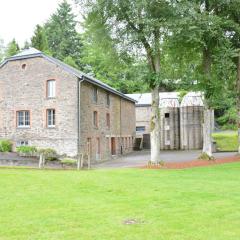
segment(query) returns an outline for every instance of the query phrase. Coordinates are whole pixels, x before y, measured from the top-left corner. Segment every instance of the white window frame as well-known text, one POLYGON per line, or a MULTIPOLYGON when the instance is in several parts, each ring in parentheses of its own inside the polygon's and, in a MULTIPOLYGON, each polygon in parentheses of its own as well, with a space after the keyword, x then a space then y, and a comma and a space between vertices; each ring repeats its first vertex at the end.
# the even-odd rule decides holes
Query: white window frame
POLYGON ((56 80, 52 79, 53 80, 47 80, 47 97, 50 98, 55 98, 56 96, 56 80))
POLYGON ((54 128, 56 125, 56 113, 55 109, 47 109, 47 127, 50 128, 54 128))
POLYGON ((17 147, 24 146, 29 146, 29 141, 27 140, 20 140, 19 142, 18 140, 16 145, 17 147))
POLYGON ((17 111, 17 127, 20 128, 30 128, 30 111, 26 110, 21 110, 23 111, 17 111))

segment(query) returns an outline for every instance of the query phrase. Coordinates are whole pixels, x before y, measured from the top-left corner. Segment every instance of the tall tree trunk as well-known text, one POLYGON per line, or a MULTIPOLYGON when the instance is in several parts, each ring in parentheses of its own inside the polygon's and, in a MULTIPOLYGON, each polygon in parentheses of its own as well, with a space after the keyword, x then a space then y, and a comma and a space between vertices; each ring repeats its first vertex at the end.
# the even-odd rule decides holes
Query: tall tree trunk
POLYGON ((157 85, 152 91, 152 105, 151 125, 151 162, 157 164, 155 163, 159 163, 160 159, 160 118, 159 99, 159 88, 157 85))
MULTIPOLYGON (((156 79, 154 84, 154 88, 152 90, 152 106, 151 127, 151 162, 155 164, 160 162, 160 142, 161 141, 160 136, 160 119, 159 98, 159 84, 158 79, 156 79)), ((149 61, 149 64, 152 64, 152 69, 155 73, 157 78, 159 77, 161 65, 160 67, 160 34, 159 29, 155 29, 154 34, 154 52, 151 51, 151 58, 149 54, 151 61, 149 61)))
POLYGON ((238 152, 240 155, 240 52, 239 54, 237 64, 237 107, 238 117, 237 121, 238 127, 238 152))
POLYGON ((209 158, 212 158, 212 123, 213 110, 208 108, 209 107, 204 107, 204 111, 203 128, 203 148, 202 152, 205 154, 207 154, 209 158))
MULTIPOLYGON (((205 93, 204 105, 204 109, 203 130, 203 147, 202 152, 203 154, 207 154, 209 158, 212 158, 213 154, 212 153, 212 121, 213 111, 210 107, 208 103, 208 94, 206 94, 207 90, 205 93)), ((207 86, 208 82, 206 81, 210 81, 211 75, 211 62, 212 64, 211 54, 210 50, 208 48, 204 48, 203 53, 203 71, 206 83, 207 86)))

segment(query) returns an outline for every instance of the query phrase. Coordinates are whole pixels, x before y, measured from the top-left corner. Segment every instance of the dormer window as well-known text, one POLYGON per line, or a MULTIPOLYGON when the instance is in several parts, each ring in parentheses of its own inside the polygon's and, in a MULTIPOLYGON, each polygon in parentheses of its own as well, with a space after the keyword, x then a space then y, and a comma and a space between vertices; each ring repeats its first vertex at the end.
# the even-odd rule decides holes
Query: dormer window
POLYGON ((56 96, 56 81, 54 80, 48 80, 47 83, 47 97, 50 98, 55 98, 56 96))

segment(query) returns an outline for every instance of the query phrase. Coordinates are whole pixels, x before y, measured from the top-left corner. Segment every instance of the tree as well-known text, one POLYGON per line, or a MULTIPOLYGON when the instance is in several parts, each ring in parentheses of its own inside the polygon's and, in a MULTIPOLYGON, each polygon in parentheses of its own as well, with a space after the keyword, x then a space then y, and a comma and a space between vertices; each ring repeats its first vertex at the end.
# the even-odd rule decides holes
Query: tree
MULTIPOLYGON (((222 69, 224 66, 222 61, 228 59, 231 63, 231 58, 228 57, 231 51, 228 36, 227 38, 226 29, 231 23, 225 14, 220 14, 224 1, 194 0, 196 1, 182 1, 180 8, 181 21, 177 23, 178 29, 176 26, 176 35, 174 35, 180 43, 179 45, 187 50, 192 49, 197 53, 202 61, 196 69, 196 74, 197 84, 196 88, 204 93, 204 106, 203 133, 203 145, 202 156, 212 159, 212 122, 213 110, 219 100, 225 93, 227 82, 225 78, 226 74, 221 75, 222 69)), ((227 64, 229 72, 231 72, 232 65, 227 64)))
POLYGON ((3 59, 4 55, 4 43, 2 39, 0 39, 0 63, 3 59))
POLYGON ((27 40, 24 42, 24 46, 23 49, 29 49, 31 45, 27 40))
POLYGON ((56 12, 49 19, 44 26, 45 31, 48 41, 49 48, 53 56, 63 61, 67 57, 71 57, 79 68, 82 69, 81 58, 81 54, 82 46, 80 34, 76 31, 77 25, 76 16, 72 13, 72 9, 70 4, 68 4, 66 0, 64 0, 59 6, 56 12))
POLYGON ((49 53, 49 49, 48 42, 45 31, 43 27, 39 25, 37 25, 35 30, 34 33, 33 37, 31 39, 31 46, 43 52, 48 53, 49 53))
POLYGON ((146 52, 142 55, 146 60, 149 70, 148 84, 152 92, 152 106, 151 129, 151 161, 154 163, 158 163, 160 158, 160 122, 159 99, 159 91, 165 91, 166 86, 161 77, 161 63, 162 53, 161 44, 169 34, 168 27, 169 22, 173 19, 174 15, 173 12, 174 6, 170 1, 158 0, 133 1, 127 0, 118 0, 108 1, 96 0, 98 1, 88 0, 90 1, 85 1, 87 10, 89 12, 103 15, 110 30, 112 35, 116 37, 120 46, 129 50, 129 52, 136 52, 143 53, 143 49, 146 52))
POLYGON ((13 39, 7 46, 5 53, 6 58, 7 57, 10 57, 17 54, 20 50, 19 46, 15 39, 13 39))
POLYGON ((138 60, 134 57, 130 56, 127 51, 118 47, 118 40, 113 38, 112 38, 110 30, 107 25, 103 16, 95 12, 89 13, 85 19, 83 26, 84 28, 84 32, 82 36, 83 41, 82 62, 84 66, 84 71, 92 75, 113 87, 125 93, 131 93, 137 91, 143 91, 147 89, 147 84, 144 83, 144 76, 147 69, 146 69, 144 61, 138 60))
POLYGON ((237 116, 238 137, 238 152, 240 155, 240 2, 237 0, 232 0, 230 5, 227 3, 223 4, 222 11, 225 15, 227 15, 228 19, 232 20, 232 24, 228 26, 227 33, 227 35, 231 41, 233 49, 235 53, 233 56, 233 62, 235 63, 236 79, 235 90, 236 88, 236 101, 238 117, 237 116))

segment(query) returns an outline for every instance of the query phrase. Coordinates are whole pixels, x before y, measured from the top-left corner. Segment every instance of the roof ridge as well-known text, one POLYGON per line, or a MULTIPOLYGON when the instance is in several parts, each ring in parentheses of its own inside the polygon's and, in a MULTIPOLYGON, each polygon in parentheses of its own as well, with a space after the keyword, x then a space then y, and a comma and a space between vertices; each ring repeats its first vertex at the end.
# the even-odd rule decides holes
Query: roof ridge
POLYGON ((119 96, 132 102, 137 103, 135 102, 137 101, 132 98, 127 96, 119 91, 118 91, 110 86, 95 78, 90 76, 87 74, 63 62, 62 61, 51 56, 49 56, 42 52, 38 50, 33 48, 34 51, 24 51, 29 54, 23 54, 24 50, 20 53, 11 57, 7 58, 0 64, 0 68, 5 65, 8 61, 12 61, 30 58, 38 57, 42 57, 55 64, 65 69, 65 71, 70 72, 68 73, 75 75, 78 79, 84 78, 83 80, 87 81, 100 87, 119 96))

